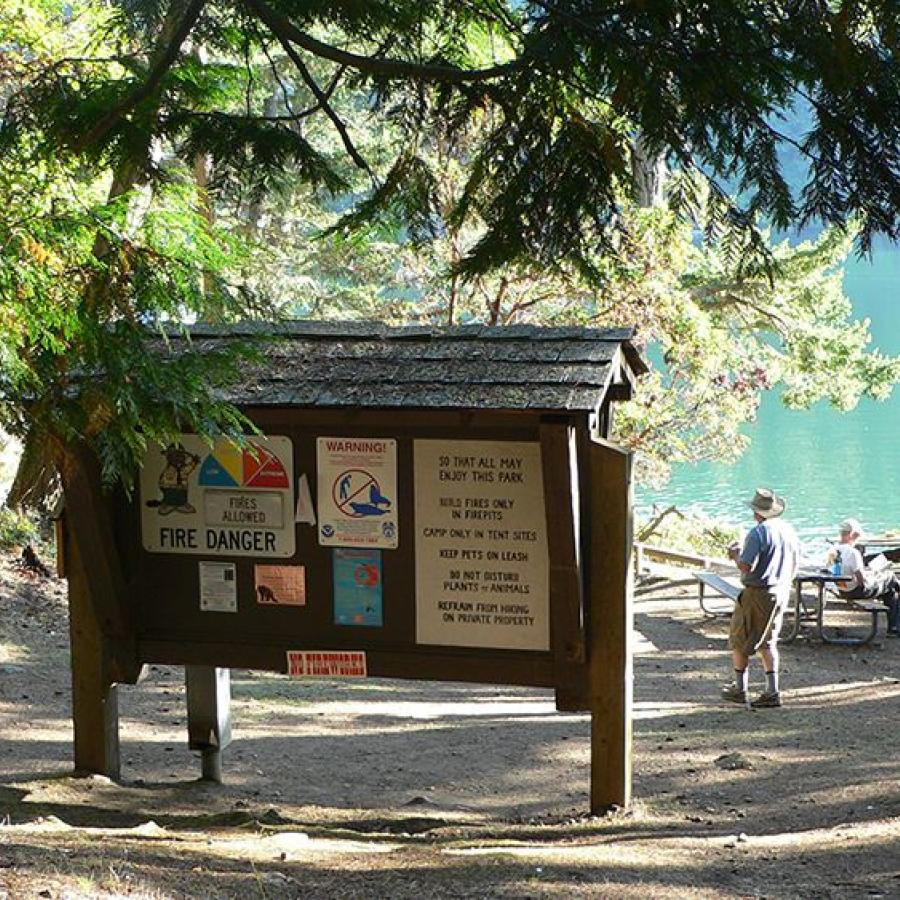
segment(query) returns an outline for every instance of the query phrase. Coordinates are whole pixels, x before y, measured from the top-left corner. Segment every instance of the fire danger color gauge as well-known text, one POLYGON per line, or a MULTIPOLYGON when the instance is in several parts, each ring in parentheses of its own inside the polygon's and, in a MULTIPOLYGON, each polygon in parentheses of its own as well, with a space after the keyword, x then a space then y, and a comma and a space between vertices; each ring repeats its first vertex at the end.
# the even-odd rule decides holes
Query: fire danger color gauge
POLYGON ((290 482, 283 464, 276 454, 257 442, 250 442, 242 448, 230 443, 224 443, 206 456, 199 473, 198 483, 202 486, 211 487, 236 487, 243 486, 261 488, 290 488, 290 482))

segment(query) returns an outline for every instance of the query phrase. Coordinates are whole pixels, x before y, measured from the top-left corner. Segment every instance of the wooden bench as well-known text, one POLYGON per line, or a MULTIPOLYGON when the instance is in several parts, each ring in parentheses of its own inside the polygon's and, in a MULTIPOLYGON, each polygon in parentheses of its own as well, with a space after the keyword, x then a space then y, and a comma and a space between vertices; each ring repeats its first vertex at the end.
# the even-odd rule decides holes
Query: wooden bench
POLYGON ((733 601, 736 601, 742 589, 741 586, 727 580, 717 573, 710 571, 700 571, 694 573, 698 588, 698 598, 701 608, 706 615, 715 617, 720 616, 731 616, 731 610, 716 610, 708 608, 705 602, 705 592, 707 588, 716 593, 727 597, 733 601))

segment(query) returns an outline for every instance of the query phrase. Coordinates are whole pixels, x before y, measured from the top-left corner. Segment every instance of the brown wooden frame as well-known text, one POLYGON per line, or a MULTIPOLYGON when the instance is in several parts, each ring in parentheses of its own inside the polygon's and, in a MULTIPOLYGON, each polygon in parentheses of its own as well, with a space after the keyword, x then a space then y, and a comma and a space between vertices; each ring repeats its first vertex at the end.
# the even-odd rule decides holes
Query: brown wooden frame
MULTIPOLYGON (((305 471, 314 483, 316 436, 330 435, 395 437, 398 442, 398 501, 401 520, 401 547, 384 553, 385 597, 393 596, 395 605, 381 630, 332 625, 331 606, 324 594, 309 601, 298 621, 296 610, 267 610, 248 603, 240 615, 202 613, 178 600, 195 574, 198 557, 149 554, 141 548, 138 501, 117 497, 113 504, 115 546, 127 581, 117 602, 93 595, 90 576, 80 565, 77 540, 64 540, 70 582, 76 769, 118 776, 118 751, 115 683, 134 680, 141 663, 165 663, 199 667, 194 676, 204 685, 215 668, 242 667, 284 672, 287 649, 365 649, 369 675, 555 687, 558 709, 591 711, 591 811, 630 802, 631 760, 631 592, 629 558, 631 550, 630 455, 589 434, 584 415, 547 415, 529 411, 329 410, 270 407, 246 410, 262 431, 293 438, 296 474, 305 471), (538 441, 541 447, 548 537, 551 646, 549 653, 415 645, 414 635, 413 440, 420 438, 538 441), (295 635, 284 632, 286 621, 304 622, 295 635), (128 647, 130 666, 119 665, 122 645, 128 647)), ((331 551, 312 542, 314 530, 299 534, 295 562, 306 565, 309 583, 323 584, 331 551)), ((227 722, 221 722, 222 699, 211 686, 194 694, 210 698, 193 722, 215 721, 218 732, 227 733, 227 722)), ((222 558, 238 564, 238 580, 245 585, 254 560, 222 558)))

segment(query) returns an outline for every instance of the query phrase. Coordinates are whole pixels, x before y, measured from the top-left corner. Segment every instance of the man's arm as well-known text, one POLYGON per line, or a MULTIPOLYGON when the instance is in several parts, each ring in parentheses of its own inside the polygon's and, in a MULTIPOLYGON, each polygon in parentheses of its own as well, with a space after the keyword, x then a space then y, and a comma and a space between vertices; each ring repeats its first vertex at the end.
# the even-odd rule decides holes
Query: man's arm
POLYGON ((741 558, 741 552, 738 546, 736 544, 730 547, 728 553, 729 557, 734 561, 737 567, 742 574, 745 574, 749 572, 751 568, 750 564, 746 563, 741 558))
POLYGON ((747 574, 751 571, 753 561, 759 555, 760 549, 759 538, 755 529, 748 533, 744 545, 743 550, 739 550, 738 545, 734 543, 729 550, 729 554, 743 576, 747 574))
POLYGON ((853 573, 853 583, 843 589, 848 590, 854 587, 865 588, 866 584, 865 573, 865 563, 862 554, 855 545, 852 549, 853 560, 856 567, 853 573))

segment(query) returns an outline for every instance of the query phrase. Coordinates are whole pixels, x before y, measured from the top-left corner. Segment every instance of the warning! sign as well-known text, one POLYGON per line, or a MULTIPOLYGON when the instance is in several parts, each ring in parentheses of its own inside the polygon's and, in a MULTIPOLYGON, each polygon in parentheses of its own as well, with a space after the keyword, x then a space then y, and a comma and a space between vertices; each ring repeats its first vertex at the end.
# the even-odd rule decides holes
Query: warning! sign
POLYGON ((326 437, 317 439, 317 456, 319 511, 319 543, 324 546, 393 548, 398 546, 397 508, 396 441, 392 439, 326 437))
POLYGON ((367 672, 365 651, 287 651, 287 675, 294 677, 365 677, 367 672))
POLYGON ((241 446, 229 441, 219 441, 211 448, 195 435, 182 435, 177 443, 167 447, 150 446, 139 477, 143 547, 152 552, 230 556, 288 557, 294 555, 293 496, 292 484, 293 458, 291 440, 285 437, 254 437, 241 446))

